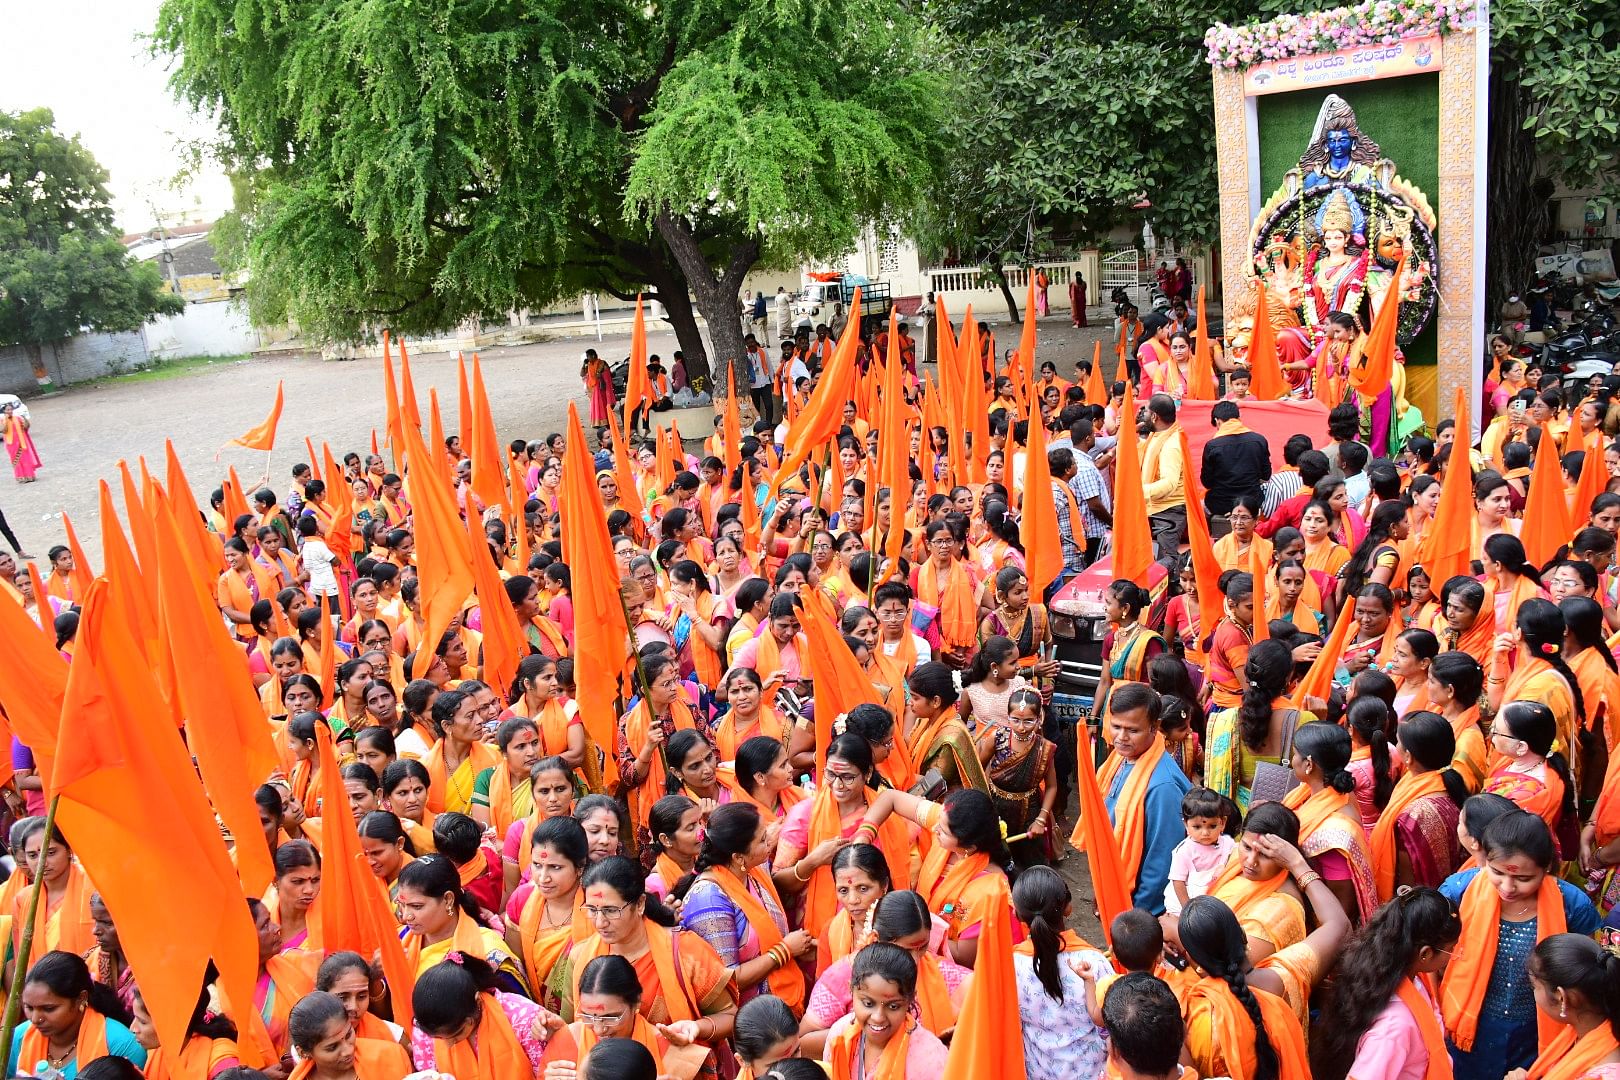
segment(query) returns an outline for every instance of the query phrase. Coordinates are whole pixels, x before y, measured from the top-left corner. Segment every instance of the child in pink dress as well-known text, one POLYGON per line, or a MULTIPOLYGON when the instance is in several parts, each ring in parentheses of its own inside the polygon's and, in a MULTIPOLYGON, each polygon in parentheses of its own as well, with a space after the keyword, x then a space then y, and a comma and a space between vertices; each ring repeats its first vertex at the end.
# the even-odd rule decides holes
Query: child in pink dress
POLYGON ((1228 822, 1232 820, 1234 808, 1228 800, 1210 788, 1194 787, 1183 797, 1181 810, 1187 836, 1173 851, 1165 894, 1166 914, 1179 915, 1183 906, 1193 897, 1205 894, 1213 880, 1225 866, 1237 841, 1227 833, 1228 822))

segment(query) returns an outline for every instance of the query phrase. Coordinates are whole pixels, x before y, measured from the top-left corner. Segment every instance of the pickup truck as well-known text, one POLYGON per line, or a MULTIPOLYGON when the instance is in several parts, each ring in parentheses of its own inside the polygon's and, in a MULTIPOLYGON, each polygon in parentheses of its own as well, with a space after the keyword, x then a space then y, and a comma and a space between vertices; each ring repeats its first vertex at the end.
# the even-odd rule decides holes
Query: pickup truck
POLYGON ((876 328, 887 322, 892 303, 889 284, 885 282, 872 282, 856 275, 845 275, 837 280, 811 281, 804 286, 793 304, 795 327, 813 327, 819 323, 827 323, 834 333, 840 332, 854 289, 859 287, 862 295, 861 320, 863 325, 876 328))

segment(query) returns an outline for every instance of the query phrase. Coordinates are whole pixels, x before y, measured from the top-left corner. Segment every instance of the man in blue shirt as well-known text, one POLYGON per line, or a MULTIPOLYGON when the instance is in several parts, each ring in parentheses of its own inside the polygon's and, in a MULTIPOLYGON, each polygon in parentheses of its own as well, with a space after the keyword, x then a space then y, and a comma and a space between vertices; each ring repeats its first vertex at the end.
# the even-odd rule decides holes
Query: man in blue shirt
MULTIPOLYGON (((1142 818, 1143 839, 1142 856, 1132 895, 1132 905, 1158 915, 1165 913, 1164 897, 1173 850, 1187 836, 1181 818, 1181 800, 1192 785, 1170 754, 1158 752, 1143 797, 1142 818)), ((1117 823, 1124 808, 1119 804, 1131 774, 1156 746, 1163 748, 1158 725, 1162 707, 1160 694, 1143 683, 1125 683, 1114 688, 1109 698, 1106 726, 1107 734, 1121 765, 1104 793, 1106 808, 1112 822, 1117 823)))

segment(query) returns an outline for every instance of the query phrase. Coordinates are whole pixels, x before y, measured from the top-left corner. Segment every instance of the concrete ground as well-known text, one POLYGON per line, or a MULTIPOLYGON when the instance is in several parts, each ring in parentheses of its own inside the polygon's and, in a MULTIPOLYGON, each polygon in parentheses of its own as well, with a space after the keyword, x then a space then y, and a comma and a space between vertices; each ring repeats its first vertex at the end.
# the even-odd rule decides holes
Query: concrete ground
MULTIPOLYGON (((315 356, 279 354, 185 372, 169 379, 113 380, 28 401, 43 467, 35 484, 10 484, 0 468, 0 506, 28 552, 43 562, 47 550, 64 539, 61 514, 68 513, 93 566, 102 566, 97 481, 108 481, 120 512, 124 511, 117 462, 144 459, 162 481, 165 439, 172 439, 197 498, 204 500, 233 464, 246 485, 267 482, 279 495, 287 489, 293 464, 306 459, 303 438, 328 442, 336 453, 368 450, 373 429, 384 431, 385 413, 381 360, 325 361, 315 356), (268 455, 230 447, 214 457, 223 443, 260 423, 270 408, 278 379, 285 383, 285 402, 274 452, 268 455)), ((489 350, 479 353, 497 430, 502 442, 521 436, 532 440, 564 429, 570 401, 589 415, 578 373, 581 353, 592 342, 573 339, 489 350)), ((1093 342, 1108 334, 1106 310, 1093 308, 1089 329, 1074 329, 1066 311, 1040 322, 1037 357, 1057 361, 1060 374, 1071 375, 1075 358, 1091 355, 1093 342)), ((457 427, 457 376, 453 354, 412 355, 412 372, 425 416, 431 387, 437 390, 447 434, 457 427)), ((1074 891, 1074 928, 1094 944, 1101 941, 1085 859, 1064 847, 1068 854, 1058 867, 1074 891)), ((991 316, 999 352, 1017 345, 1019 327, 1008 324, 999 300, 986 294, 992 302, 978 313, 991 316)), ((610 336, 595 347, 611 360, 628 354, 629 335, 610 336)), ((677 346, 673 333, 650 333, 648 350, 667 356, 677 346)), ((1072 808, 1063 835, 1073 824, 1072 808)))

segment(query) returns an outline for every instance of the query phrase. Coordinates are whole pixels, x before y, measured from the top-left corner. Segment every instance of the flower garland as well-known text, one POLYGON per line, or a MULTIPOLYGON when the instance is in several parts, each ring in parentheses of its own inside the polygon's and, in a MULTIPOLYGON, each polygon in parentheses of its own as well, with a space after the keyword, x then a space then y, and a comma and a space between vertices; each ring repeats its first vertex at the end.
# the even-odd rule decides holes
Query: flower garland
POLYGON ((1217 22, 1205 36, 1208 62, 1213 66, 1230 69, 1245 68, 1263 62, 1375 44, 1392 44, 1398 40, 1466 29, 1475 24, 1475 5, 1465 0, 1368 0, 1352 6, 1304 14, 1285 14, 1269 22, 1235 27, 1217 22))

